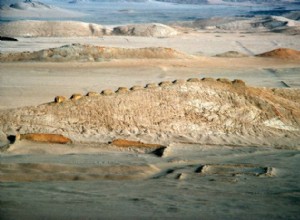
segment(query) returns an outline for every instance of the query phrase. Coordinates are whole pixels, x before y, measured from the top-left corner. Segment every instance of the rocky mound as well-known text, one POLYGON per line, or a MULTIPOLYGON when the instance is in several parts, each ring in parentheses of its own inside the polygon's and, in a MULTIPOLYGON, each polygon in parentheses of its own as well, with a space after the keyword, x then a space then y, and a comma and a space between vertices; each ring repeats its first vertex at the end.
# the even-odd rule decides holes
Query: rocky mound
POLYGON ((237 51, 228 51, 220 54, 214 55, 217 57, 222 57, 235 58, 248 57, 248 55, 242 53, 237 51))
POLYGON ((60 62, 73 61, 101 61, 111 59, 172 59, 188 58, 189 56, 185 54, 170 48, 160 48, 162 47, 154 48, 139 48, 135 49, 123 48, 116 48, 106 47, 87 45, 75 44, 71 44, 73 45, 68 45, 57 48, 47 49, 34 52, 5 53, 1 54, 0 52, 0 62, 32 61, 60 62))
MULTIPOLYGON (((300 126, 300 116, 299 89, 271 89, 247 87, 243 81, 239 80, 230 81, 222 79, 217 81, 207 78, 201 80, 194 78, 186 82, 178 81, 171 83, 162 83, 156 86, 147 87, 136 90, 124 89, 120 92, 102 93, 97 96, 83 96, 77 100, 72 99, 60 102, 0 111, 0 128, 6 135, 10 132, 25 134, 39 133, 44 134, 60 134, 71 139, 74 143, 78 142, 93 143, 101 141, 106 143, 115 139, 130 139, 165 145, 171 142, 178 142, 212 144, 248 145, 261 146, 265 144, 269 146, 288 147, 299 148, 300 126)), ((131 145, 144 145, 140 142, 131 142, 119 140, 114 144, 131 145)))
POLYGON ((258 16, 249 18, 243 17, 224 17, 226 18, 219 17, 215 17, 207 19, 198 19, 192 22, 187 22, 177 23, 175 24, 196 29, 210 30, 217 31, 215 30, 226 32, 256 32, 254 33, 261 32, 280 32, 288 34, 298 34, 300 31, 300 22, 295 20, 286 18, 281 16, 258 16))
POLYGON ((224 24, 218 25, 215 27, 218 29, 233 31, 250 31, 248 32, 257 31, 276 31, 291 27, 298 27, 300 26, 300 22, 278 16, 268 16, 266 17, 256 17, 249 19, 241 19, 229 22, 224 24))
POLYGON ((295 20, 299 21, 300 19, 300 11, 298 10, 299 11, 294 11, 284 14, 283 16, 289 19, 295 20))
POLYGON ((28 20, 26 21, 17 21, 6 23, 0 24, 0 35, 4 36, 19 37, 74 37, 79 36, 77 37, 90 36, 101 36, 106 33, 106 29, 103 26, 91 23, 78 22, 74 21, 34 21, 28 20))
POLYGON ((188 27, 203 29, 216 29, 216 26, 224 24, 235 21, 236 20, 241 18, 225 17, 211 17, 213 18, 205 19, 197 19, 189 24, 188 27))
POLYGON ((282 59, 299 60, 300 60, 300 51, 295 50, 286 48, 279 48, 277 49, 260 54, 259 54, 256 56, 263 57, 277 58, 282 59))
POLYGON ((177 31, 171 27, 162 24, 156 23, 153 23, 149 24, 140 24, 130 25, 115 27, 112 32, 112 34, 119 35, 139 36, 152 37, 170 37, 175 36, 177 35, 177 31))

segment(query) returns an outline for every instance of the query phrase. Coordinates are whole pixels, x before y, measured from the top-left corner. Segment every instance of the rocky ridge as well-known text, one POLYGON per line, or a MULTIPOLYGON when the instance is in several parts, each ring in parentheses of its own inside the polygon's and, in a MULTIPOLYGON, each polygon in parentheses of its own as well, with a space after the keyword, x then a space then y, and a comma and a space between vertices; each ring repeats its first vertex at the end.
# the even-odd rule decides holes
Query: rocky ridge
POLYGON ((100 61, 112 59, 176 59, 189 58, 190 56, 182 52, 177 51, 171 48, 154 47, 144 48, 122 48, 106 47, 89 45, 74 44, 70 45, 66 45, 61 47, 55 48, 46 49, 38 51, 32 52, 6 53, 0 53, 0 62, 32 61, 55 62, 80 61, 100 61))
POLYGON ((176 36, 178 33, 175 29, 166 25, 161 24, 157 23, 151 23, 149 24, 138 24, 121 26, 115 27, 112 32, 113 35, 124 35, 135 36, 154 37, 162 37, 160 38, 176 36))
POLYGON ((248 87, 242 80, 231 81, 224 79, 215 80, 210 78, 199 79, 194 78, 187 81, 179 80, 172 82, 163 82, 158 85, 135 86, 130 89, 123 88, 109 94, 104 91, 95 96, 82 96, 78 98, 35 106, 0 111, 0 128, 5 134, 14 133, 26 134, 37 133, 59 134, 71 139, 75 143, 106 143, 117 138, 120 138, 166 145, 172 142, 232 145, 250 145, 259 146, 270 145, 278 147, 299 148, 300 126, 300 120, 299 89, 273 89, 248 87))
POLYGON ((0 24, 0 35, 4 36, 17 37, 85 37, 83 36, 97 37, 105 35, 123 35, 147 37, 159 37, 163 38, 176 36, 178 33, 176 30, 169 26, 160 23, 138 24, 127 25, 123 26, 119 26, 112 28, 93 23, 89 23, 76 21, 49 21, 27 20, 22 21, 14 21, 0 24))

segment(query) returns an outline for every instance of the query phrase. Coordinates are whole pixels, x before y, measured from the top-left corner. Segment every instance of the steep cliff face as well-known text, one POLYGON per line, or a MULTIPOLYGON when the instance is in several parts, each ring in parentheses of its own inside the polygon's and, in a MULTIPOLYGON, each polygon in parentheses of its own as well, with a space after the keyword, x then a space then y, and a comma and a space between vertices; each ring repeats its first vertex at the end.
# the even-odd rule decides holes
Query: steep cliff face
POLYGON ((272 143, 279 146, 297 147, 297 140, 300 135, 300 118, 299 89, 268 89, 247 87, 243 81, 237 80, 232 82, 222 79, 218 81, 211 79, 192 79, 187 82, 177 81, 170 83, 165 82, 156 87, 152 87, 129 90, 120 90, 116 93, 105 94, 98 96, 85 96, 76 100, 69 100, 59 103, 47 103, 39 106, 0 111, 0 118, 1 129, 5 133, 12 131, 23 134, 30 133, 44 133, 61 134, 76 142, 96 142, 101 143, 120 137, 155 141, 155 143, 169 143, 175 141, 186 141, 211 144, 250 144, 263 145, 267 143, 272 143))

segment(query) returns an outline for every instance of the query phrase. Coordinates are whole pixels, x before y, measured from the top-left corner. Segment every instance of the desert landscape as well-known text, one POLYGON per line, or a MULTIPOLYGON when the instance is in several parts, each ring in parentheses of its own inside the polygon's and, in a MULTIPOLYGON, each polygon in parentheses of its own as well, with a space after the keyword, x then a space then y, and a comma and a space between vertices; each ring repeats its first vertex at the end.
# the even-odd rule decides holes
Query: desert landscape
POLYGON ((23 1, 4 0, 0 9, 0 204, 0 219, 107 219, 142 218, 209 219, 298 219, 300 214, 300 173, 298 168, 300 153, 300 22, 299 1, 206 1, 202 0, 136 1, 23 1))

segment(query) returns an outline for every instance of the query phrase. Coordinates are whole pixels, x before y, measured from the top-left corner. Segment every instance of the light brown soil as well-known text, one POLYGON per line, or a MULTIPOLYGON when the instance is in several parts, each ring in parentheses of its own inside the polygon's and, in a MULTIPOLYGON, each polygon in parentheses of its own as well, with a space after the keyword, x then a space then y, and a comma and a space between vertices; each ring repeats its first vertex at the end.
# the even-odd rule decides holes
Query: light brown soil
POLYGON ((130 48, 118 48, 97 46, 76 44, 66 45, 58 48, 54 48, 42 50, 34 52, 28 52, 4 53, 0 54, 0 62, 35 61, 57 62, 78 61, 100 61, 112 59, 176 59, 189 58, 190 56, 181 52, 175 50, 171 48, 154 47, 148 48, 138 48, 134 49, 130 48))
POLYGON ((300 60, 300 51, 287 48, 280 48, 260 54, 256 55, 260 57, 265 57, 276 58, 283 59, 296 60, 300 60))
POLYGON ((119 147, 128 147, 145 148, 155 148, 162 147, 162 145, 156 144, 149 144, 138 141, 134 141, 123 139, 116 139, 112 141, 111 144, 116 146, 119 147))
POLYGON ((62 144, 66 144, 71 142, 72 141, 68 138, 62 135, 57 134, 53 134, 37 133, 32 133, 30 134, 20 134, 20 140, 27 140, 37 142, 55 143, 62 144))

